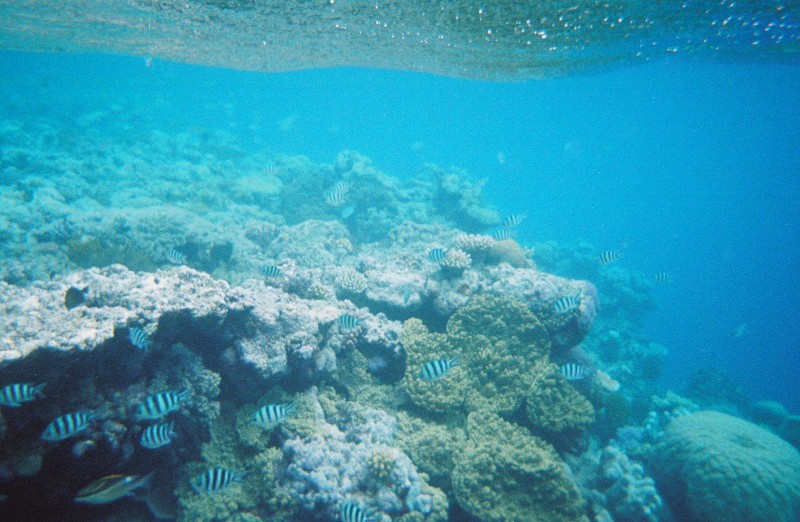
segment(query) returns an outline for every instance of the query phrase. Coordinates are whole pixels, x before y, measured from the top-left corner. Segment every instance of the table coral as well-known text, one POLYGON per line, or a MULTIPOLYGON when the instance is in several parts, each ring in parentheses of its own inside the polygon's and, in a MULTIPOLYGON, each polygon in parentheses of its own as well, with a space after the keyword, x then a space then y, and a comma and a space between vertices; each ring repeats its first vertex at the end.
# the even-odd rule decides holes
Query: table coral
POLYGON ((543 441, 532 436, 522 428, 515 426, 488 412, 474 413, 469 416, 467 426, 469 439, 460 456, 452 475, 453 488, 458 502, 467 512, 485 522, 588 522, 584 512, 584 502, 565 464, 561 461, 553 448, 543 441))

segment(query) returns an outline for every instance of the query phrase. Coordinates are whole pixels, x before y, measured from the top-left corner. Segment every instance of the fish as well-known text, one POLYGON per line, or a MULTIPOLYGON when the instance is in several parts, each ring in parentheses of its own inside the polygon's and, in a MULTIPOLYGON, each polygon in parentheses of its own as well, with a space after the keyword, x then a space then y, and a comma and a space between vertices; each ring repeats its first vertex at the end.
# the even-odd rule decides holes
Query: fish
POLYGON ((136 414, 136 418, 140 420, 157 420, 176 410, 185 399, 190 392, 189 388, 179 392, 167 391, 150 395, 139 405, 136 414))
POLYGON ((595 370, 594 375, 595 382, 597 382, 600 386, 609 391, 614 392, 618 391, 620 387, 620 383, 612 378, 607 373, 600 370, 595 370))
POLYGON ((555 312, 559 314, 563 314, 568 313, 575 309, 580 305, 582 293, 582 289, 574 295, 570 296, 563 296, 555 300, 554 305, 555 312))
POLYGON ((341 522, 375 522, 376 519, 372 518, 372 513, 366 510, 362 509, 359 505, 354 502, 345 502, 340 508, 339 515, 341 522))
POLYGON ((404 285, 403 304, 407 305, 410 299, 411 295, 411 288, 409 284, 404 285))
POLYGON ((568 363, 560 366, 559 372, 568 380, 580 380, 586 377, 588 373, 586 367, 580 364, 574 363, 568 363))
POLYGON ((598 257, 599 263, 602 265, 606 265, 611 264, 619 260, 622 256, 622 250, 607 250, 600 253, 598 257))
POLYGON ((274 164, 267 164, 264 168, 264 174, 274 176, 281 174, 283 170, 281 166, 278 165, 273 163, 274 164))
POLYGON ((523 214, 510 214, 503 219, 501 223, 502 227, 507 229, 516 227, 524 221, 525 217, 523 214))
POLYGON ((668 272, 659 272, 654 274, 653 275, 653 280, 657 283, 668 283, 673 281, 674 279, 672 274, 668 272))
POLYGON ((449 374, 450 370, 454 367, 459 366, 460 356, 456 356, 450 359, 438 359, 425 363, 419 374, 420 378, 426 381, 435 381, 443 378, 449 374))
POLYGON ((40 437, 43 441, 55 442, 64 440, 74 436, 88 429, 90 421, 95 417, 94 413, 87 411, 79 411, 59 416, 50 423, 43 432, 40 437))
POLYGON ((169 263, 175 265, 187 265, 187 256, 181 252, 174 248, 171 248, 167 253, 166 258, 169 263))
POLYGON ((743 323, 734 328, 731 333, 731 337, 734 338, 738 338, 742 336, 746 332, 748 324, 747 323, 743 323))
POLYGON ((87 286, 82 289, 72 286, 66 291, 64 303, 67 310, 70 310, 77 307, 81 305, 85 302, 86 298, 86 294, 89 290, 89 286, 87 286))
POLYGON ((497 241, 501 241, 510 239, 514 239, 515 234, 514 230, 507 228, 503 228, 495 230, 491 233, 491 237, 497 241))
POLYGON ((247 472, 242 472, 222 467, 207 468, 207 470, 193 479, 191 485, 195 492, 200 494, 217 492, 228 487, 235 482, 240 482, 247 474, 247 472))
POLYGON ((438 263, 442 261, 445 257, 447 252, 446 250, 439 247, 435 247, 428 252, 428 260, 438 263))
POLYGON ((325 200, 328 205, 336 207, 343 205, 347 200, 347 195, 349 191, 349 185, 341 180, 334 186, 330 192, 326 195, 325 200))
POLYGON ((135 475, 109 475, 93 482, 80 490, 75 497, 75 502, 96 505, 108 504, 126 496, 131 495, 134 490, 147 486, 152 475, 148 475, 143 477, 135 475))
POLYGON ((22 403, 34 401, 38 398, 45 398, 43 390, 47 383, 35 385, 28 383, 16 383, 5 386, 0 391, 0 406, 19 407, 22 403))
POLYGON ((353 315, 345 313, 340 315, 338 319, 338 323, 340 331, 347 331, 352 329, 358 326, 360 322, 357 317, 353 315))
POLYGON ((149 426, 145 429, 140 438, 140 445, 145 448, 150 449, 158 449, 171 443, 176 436, 174 429, 174 423, 170 422, 171 423, 162 423, 149 426))
POLYGON ((140 350, 147 351, 151 346, 153 342, 149 339, 146 333, 142 328, 134 327, 129 330, 128 338, 132 346, 140 350))
POLYGON ((271 278, 275 277, 279 277, 281 274, 281 269, 274 265, 266 265, 261 268, 261 270, 266 276, 271 278))
POLYGON ((282 423, 293 411, 295 406, 293 402, 289 404, 271 404, 264 406, 258 410, 252 415, 251 419, 254 424, 265 429, 272 429, 282 423))

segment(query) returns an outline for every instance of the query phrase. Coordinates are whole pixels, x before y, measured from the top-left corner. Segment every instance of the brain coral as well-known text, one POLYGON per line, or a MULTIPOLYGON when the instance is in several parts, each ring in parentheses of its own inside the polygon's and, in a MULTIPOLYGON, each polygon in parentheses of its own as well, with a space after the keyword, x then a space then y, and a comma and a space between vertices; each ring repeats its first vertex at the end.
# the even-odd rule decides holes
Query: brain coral
POLYGON ((669 425, 660 443, 656 446, 651 463, 655 469, 658 484, 681 520, 711 522, 721 521, 730 522, 790 522, 800 520, 800 453, 785 441, 752 423, 715 411, 702 411, 675 418, 669 425))
POLYGON ((531 372, 534 377, 526 399, 526 408, 528 417, 532 424, 546 430, 557 432, 569 429, 585 429, 594 419, 594 409, 590 402, 576 390, 572 384, 559 374, 557 366, 553 364, 541 363, 531 372))
POLYGON ((452 474, 452 486, 459 504, 472 515, 485 522, 548 522, 587 521, 584 511, 584 502, 564 463, 560 460, 554 449, 544 442, 530 435, 524 429, 508 423, 495 414, 484 412, 474 412, 469 415, 467 429, 469 438, 452 474))

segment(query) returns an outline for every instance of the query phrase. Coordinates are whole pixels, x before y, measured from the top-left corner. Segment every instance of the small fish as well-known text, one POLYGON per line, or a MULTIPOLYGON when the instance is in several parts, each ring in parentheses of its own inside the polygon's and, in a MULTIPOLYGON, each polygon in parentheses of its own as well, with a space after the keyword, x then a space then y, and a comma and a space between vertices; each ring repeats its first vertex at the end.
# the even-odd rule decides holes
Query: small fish
POLYGON ((144 448, 151 449, 158 449, 171 443, 173 439, 177 436, 174 431, 174 423, 170 422, 171 423, 162 423, 149 426, 145 429, 140 438, 140 443, 144 448))
POLYGON ((281 274, 281 269, 274 265, 266 265, 261 268, 261 270, 266 276, 270 278, 279 277, 281 274))
POLYGON ((264 174, 274 176, 281 174, 283 169, 279 165, 272 163, 271 164, 267 164, 264 169, 264 174))
POLYGON ((345 313, 340 315, 338 319, 338 323, 340 331, 347 331, 352 329, 358 326, 360 322, 357 317, 353 315, 345 313))
POLYGON ((294 410, 294 403, 288 404, 271 404, 264 406, 255 412, 251 418, 252 422, 258 426, 268 430, 273 429, 284 421, 294 410))
POLYGON ((419 374, 420 378, 426 381, 435 381, 443 378, 449 374, 450 370, 454 367, 459 366, 460 356, 456 356, 450 359, 438 359, 425 363, 419 374))
POLYGON ((67 310, 70 310, 77 307, 81 305, 85 302, 86 298, 86 294, 89 290, 89 286, 87 286, 82 289, 73 286, 66 291, 64 303, 67 310))
POLYGON ((96 505, 108 504, 133 493, 133 491, 147 485, 150 479, 151 475, 142 477, 135 475, 110 475, 93 482, 80 490, 75 498, 75 502, 96 505))
POLYGON ((491 237, 497 241, 501 241, 515 238, 515 234, 514 230, 507 228, 502 228, 496 230, 492 232, 491 237))
POLYGON ((349 185, 342 181, 338 182, 326 196, 325 200, 328 205, 336 207, 343 205, 347 200, 347 195, 349 191, 349 185))
POLYGON ((187 265, 187 256, 181 252, 174 248, 171 248, 167 253, 166 258, 169 263, 175 265, 187 265))
POLYGON ((622 250, 607 250, 600 253, 598 257, 599 263, 602 265, 606 265, 611 264, 619 260, 622 256, 622 250))
POLYGON ((653 280, 657 283, 668 283, 673 281, 674 279, 672 274, 667 272, 659 272, 654 274, 653 275, 653 280))
POLYGON ((132 346, 140 350, 147 351, 151 346, 153 342, 149 339, 146 333, 142 328, 134 327, 129 330, 128 338, 132 346))
POLYGON ((746 332, 747 328, 747 323, 743 323, 735 327, 731 333, 731 337, 734 338, 738 338, 742 336, 746 332))
POLYGON ((177 409, 190 392, 188 388, 178 393, 171 391, 161 392, 148 396, 138 407, 136 414, 137 419, 142 420, 156 420, 165 416, 169 413, 177 409))
POLYGON ((428 259, 433 262, 439 263, 445 258, 447 251, 439 247, 435 247, 428 252, 428 259))
POLYGON ((579 380, 585 378, 587 374, 586 368, 582 365, 575 363, 568 363, 561 366, 559 372, 568 380, 579 380))
POLYGON ((524 221, 525 217, 523 214, 511 214, 502 219, 501 226, 504 228, 513 228, 518 226, 524 221))
POLYGON ((614 392, 618 391, 620 387, 620 383, 612 378, 607 373, 600 370, 595 370, 594 376, 595 380, 600 386, 609 391, 614 392))
POLYGON ((94 418, 94 413, 86 411, 80 411, 66 414, 58 417, 50 423, 40 436, 42 440, 53 442, 61 441, 74 436, 83 431, 88 429, 90 421, 94 418))
POLYGON ((563 314, 568 313, 575 309, 580 305, 582 293, 582 289, 574 295, 570 296, 563 296, 557 299, 554 303, 554 308, 557 314, 563 314))
POLYGON ((5 386, 0 391, 0 406, 19 407, 22 403, 34 401, 37 398, 44 398, 43 390, 47 383, 36 385, 29 383, 16 383, 5 386))
POLYGON ((346 502, 341 506, 339 514, 341 522, 373 522, 376 520, 372 517, 372 513, 366 510, 362 509, 359 505, 354 502, 346 502))
POLYGON ((191 484, 192 488, 199 494, 207 493, 213 493, 229 487, 232 483, 241 481, 246 476, 247 472, 241 472, 221 467, 208 468, 204 473, 194 478, 191 484))

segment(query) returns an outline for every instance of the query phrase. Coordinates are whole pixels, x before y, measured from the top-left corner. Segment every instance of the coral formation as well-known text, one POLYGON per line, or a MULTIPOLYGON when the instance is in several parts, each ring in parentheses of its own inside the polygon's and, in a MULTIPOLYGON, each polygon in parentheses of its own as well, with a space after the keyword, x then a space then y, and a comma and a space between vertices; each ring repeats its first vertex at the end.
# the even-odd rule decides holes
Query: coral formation
POLYGON ((473 516, 488 522, 530 522, 589 521, 584 513, 585 504, 565 465, 548 444, 530 435, 523 429, 510 424, 494 414, 486 412, 475 412, 470 414, 467 424, 468 441, 452 473, 452 481, 454 493, 460 505, 473 516))
POLYGON ((681 520, 710 522, 721 521, 794 521, 800 518, 800 453, 789 444, 771 433, 751 423, 720 412, 707 410, 677 417, 671 421, 664 435, 656 446, 650 462, 656 472, 655 476, 662 493, 681 520))
POLYGON ((526 396, 526 410, 528 418, 533 426, 544 430, 556 432, 567 430, 583 430, 594 420, 594 410, 590 402, 579 393, 572 384, 560 374, 555 364, 540 363, 530 370, 533 378, 526 396))

